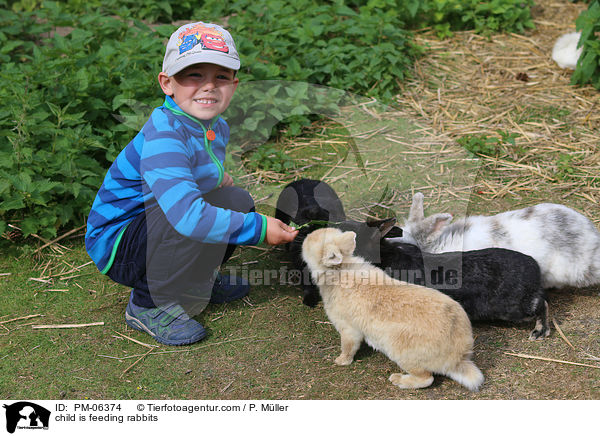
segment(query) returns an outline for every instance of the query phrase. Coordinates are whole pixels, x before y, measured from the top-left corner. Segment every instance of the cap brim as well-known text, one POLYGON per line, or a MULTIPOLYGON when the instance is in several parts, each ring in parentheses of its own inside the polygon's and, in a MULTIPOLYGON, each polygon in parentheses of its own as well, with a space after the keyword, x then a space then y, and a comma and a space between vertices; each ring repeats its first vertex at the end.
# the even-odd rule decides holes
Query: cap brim
POLYGON ((189 66, 200 63, 209 63, 219 65, 234 70, 239 70, 241 64, 239 59, 236 59, 229 55, 217 52, 211 52, 209 53, 204 52, 200 53, 195 53, 189 56, 182 56, 182 58, 174 62, 165 72, 168 76, 172 76, 189 66))

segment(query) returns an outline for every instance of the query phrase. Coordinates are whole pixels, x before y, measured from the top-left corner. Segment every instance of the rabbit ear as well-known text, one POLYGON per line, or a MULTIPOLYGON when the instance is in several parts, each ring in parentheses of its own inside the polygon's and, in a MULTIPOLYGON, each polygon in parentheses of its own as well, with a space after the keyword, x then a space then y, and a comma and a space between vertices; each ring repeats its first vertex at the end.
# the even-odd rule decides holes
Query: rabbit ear
POLYGON ((396 223, 396 218, 390 218, 386 219, 380 220, 367 221, 367 226, 370 227, 377 227, 381 233, 381 237, 383 237, 393 228, 396 223))
POLYGON ((424 195, 420 192, 414 194, 409 214, 408 221, 421 221, 424 219, 423 202, 424 195))
POLYGON ((427 233, 430 234, 440 232, 444 227, 448 225, 453 218, 451 214, 445 213, 439 213, 430 216, 423 221, 424 226, 427 228, 427 233))
POLYGON ((382 237, 389 238, 402 238, 404 235, 404 229, 394 225, 389 228, 384 234, 382 231, 382 237))
POLYGON ((330 245, 325 249, 323 253, 322 262, 324 266, 329 267, 340 265, 342 262, 343 258, 342 254, 338 248, 332 245, 330 245))
POLYGON ((390 218, 392 219, 384 220, 378 227, 381 233, 381 237, 383 237, 389 233, 394 227, 396 223, 396 219, 394 218, 390 218))
POLYGON ((356 247, 356 233, 351 231, 347 231, 349 232, 345 232, 337 238, 337 243, 340 250, 344 255, 349 255, 353 253, 356 247))

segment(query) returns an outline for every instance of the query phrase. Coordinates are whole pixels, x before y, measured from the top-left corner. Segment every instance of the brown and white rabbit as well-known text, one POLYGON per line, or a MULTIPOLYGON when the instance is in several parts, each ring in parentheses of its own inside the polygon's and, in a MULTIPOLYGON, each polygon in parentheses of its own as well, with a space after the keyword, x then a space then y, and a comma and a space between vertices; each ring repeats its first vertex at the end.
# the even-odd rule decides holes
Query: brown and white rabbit
POLYGON ((505 212, 492 216, 470 216, 459 219, 451 223, 452 215, 445 213, 433 214, 425 219, 423 211, 423 193, 415 193, 408 218, 405 223, 402 237, 389 239, 389 241, 415 244, 423 251, 431 253, 477 250, 487 248, 503 248, 521 252, 534 258, 540 266, 543 288, 584 287, 600 283, 600 233, 589 219, 574 210, 559 204, 544 203, 517 210, 505 212))
POLYGON ((396 280, 358 256, 354 256, 356 234, 333 228, 323 228, 310 233, 303 242, 302 255, 321 294, 326 314, 341 336, 341 354, 334 360, 337 365, 349 365, 363 340, 398 364, 408 374, 392 374, 388 380, 400 388, 425 388, 433 383, 433 373, 446 375, 473 391, 477 391, 485 379, 481 372, 470 359, 473 345, 472 328, 466 313, 456 301, 436 290, 396 280))

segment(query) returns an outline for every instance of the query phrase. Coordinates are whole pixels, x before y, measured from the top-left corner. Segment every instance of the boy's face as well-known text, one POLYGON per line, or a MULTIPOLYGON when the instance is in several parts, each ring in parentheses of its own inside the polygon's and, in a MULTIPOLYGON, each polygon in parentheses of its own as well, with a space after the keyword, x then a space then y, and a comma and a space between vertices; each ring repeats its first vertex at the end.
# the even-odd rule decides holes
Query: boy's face
POLYGON ((233 70, 218 65, 206 63, 198 63, 190 66, 170 77, 163 72, 159 74, 158 79, 164 93, 171 96, 177 105, 188 114, 203 120, 209 120, 220 114, 226 110, 237 87, 239 81, 233 70))

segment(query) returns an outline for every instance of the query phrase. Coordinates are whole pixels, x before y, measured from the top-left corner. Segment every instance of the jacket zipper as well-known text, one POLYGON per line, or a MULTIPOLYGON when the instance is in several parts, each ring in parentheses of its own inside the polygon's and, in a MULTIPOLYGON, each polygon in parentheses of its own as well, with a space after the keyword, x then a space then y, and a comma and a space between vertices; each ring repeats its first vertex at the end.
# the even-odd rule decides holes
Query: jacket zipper
POLYGON ((205 133, 205 148, 214 164, 216 165, 219 173, 219 175, 216 187, 220 186, 223 180, 224 176, 224 169, 223 165, 219 160, 214 153, 212 149, 212 141, 209 141, 206 135, 206 130, 205 133))
MULTIPOLYGON (((224 176, 224 169, 223 165, 216 156, 213 151, 211 145, 212 141, 209 140, 207 136, 207 130, 203 123, 198 119, 174 107, 169 104, 168 100, 166 100, 164 106, 172 112, 177 115, 181 115, 185 116, 200 125, 203 131, 204 135, 204 147, 212 161, 217 167, 219 176, 218 177, 216 188, 220 186, 223 180, 224 176)), ((212 127, 215 124, 219 117, 218 116, 213 119, 209 125, 208 131, 213 131, 212 127)))

